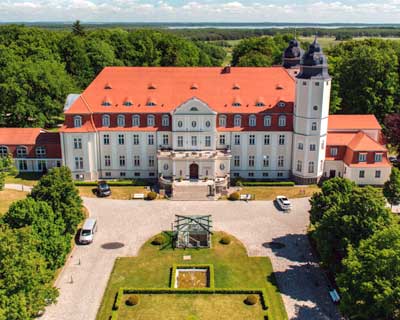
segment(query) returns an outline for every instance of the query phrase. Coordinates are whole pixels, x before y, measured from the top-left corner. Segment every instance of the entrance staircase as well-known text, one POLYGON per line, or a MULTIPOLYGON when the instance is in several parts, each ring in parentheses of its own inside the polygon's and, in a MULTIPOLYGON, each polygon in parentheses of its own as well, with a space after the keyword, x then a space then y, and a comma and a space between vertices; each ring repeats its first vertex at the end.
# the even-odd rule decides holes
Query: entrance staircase
POLYGON ((207 182, 200 181, 184 181, 180 182, 176 181, 173 184, 172 196, 171 200, 180 201, 200 201, 215 200, 215 196, 208 196, 209 192, 209 184, 213 182, 207 182))

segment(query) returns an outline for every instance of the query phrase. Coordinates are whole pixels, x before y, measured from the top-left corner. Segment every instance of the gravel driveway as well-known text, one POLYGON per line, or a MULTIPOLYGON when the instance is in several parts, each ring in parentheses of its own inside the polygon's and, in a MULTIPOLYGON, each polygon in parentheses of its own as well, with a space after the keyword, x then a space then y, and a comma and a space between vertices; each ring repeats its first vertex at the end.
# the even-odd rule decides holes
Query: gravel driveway
POLYGON ((110 200, 106 199, 84 198, 84 203, 92 216, 98 219, 99 230, 93 244, 86 246, 77 246, 56 283, 60 290, 60 296, 57 304, 49 307, 42 319, 49 320, 94 320, 115 260, 119 256, 135 256, 142 245, 149 237, 163 230, 170 230, 175 214, 212 214, 214 230, 221 230, 231 233, 243 242, 250 256, 270 256, 287 311, 290 319, 312 320, 327 319, 339 319, 335 306, 330 302, 326 285, 319 268, 315 265, 305 233, 308 223, 308 199, 293 199, 294 210, 288 214, 279 212, 271 201, 236 202, 222 201, 188 201, 184 202, 174 201, 110 200))

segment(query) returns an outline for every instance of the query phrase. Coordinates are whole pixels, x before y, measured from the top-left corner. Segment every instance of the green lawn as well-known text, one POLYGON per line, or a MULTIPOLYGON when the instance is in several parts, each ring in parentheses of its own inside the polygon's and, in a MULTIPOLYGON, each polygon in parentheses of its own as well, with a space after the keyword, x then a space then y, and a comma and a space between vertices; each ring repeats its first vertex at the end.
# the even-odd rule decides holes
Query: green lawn
POLYGON ((3 189, 5 190, 0 191, 0 216, 4 214, 8 211, 9 206, 15 201, 24 199, 26 197, 27 193, 27 192, 20 191, 8 189, 3 189))
MULTIPOLYGON (((225 233, 217 232, 212 236, 212 249, 189 249, 185 250, 179 249, 174 250, 169 247, 162 249, 151 245, 149 241, 143 246, 137 257, 118 258, 116 261, 97 316, 97 320, 108 320, 111 314, 112 308, 118 289, 122 287, 137 288, 168 288, 170 284, 170 274, 173 264, 213 264, 215 272, 215 287, 236 289, 245 288, 265 288, 267 294, 266 298, 270 320, 285 320, 287 317, 283 302, 275 281, 270 260, 266 257, 248 257, 245 248, 237 239, 233 239, 230 245, 223 245, 218 242, 225 233), (183 255, 191 255, 191 261, 183 261, 183 255)), ((195 310, 199 320, 218 319, 215 317, 208 317, 202 312, 219 313, 218 303, 227 304, 227 297, 219 300, 214 301, 206 307, 202 306, 195 310)), ((178 302, 174 297, 158 298, 160 303, 152 306, 148 312, 155 306, 159 310, 168 310, 178 302)), ((188 300, 183 299, 178 312, 171 317, 161 319, 185 319, 180 316, 185 314, 188 300)), ((193 296, 186 299, 198 299, 200 305, 205 304, 207 300, 197 298, 193 296)), ((134 319, 134 317, 121 317, 118 319, 134 319)), ((150 317, 144 318, 140 315, 140 319, 155 319, 150 317)), ((245 316, 239 319, 254 319, 245 316)), ((246 307, 238 308, 246 312, 246 307)), ((233 307, 234 311, 239 312, 233 307)))
POLYGON ((181 294, 144 294, 139 296, 139 304, 133 307, 127 306, 123 303, 118 313, 118 319, 163 320, 184 319, 182 320, 193 319, 243 320, 245 319, 258 320, 263 320, 263 310, 259 301, 255 306, 249 306, 243 303, 247 296, 244 294, 195 294, 191 295, 181 294))
MULTIPOLYGON (((108 197, 110 199, 129 200, 131 199, 133 194, 136 193, 142 193, 146 195, 149 192, 142 186, 110 186, 112 192, 112 196, 108 197)), ((93 191, 97 188, 94 186, 79 186, 77 187, 81 196, 86 197, 96 197, 96 195, 93 191)))
POLYGON ((294 198, 299 198, 308 197, 312 196, 315 192, 319 192, 320 188, 315 185, 313 185, 302 187, 242 187, 241 194, 255 194, 255 200, 273 200, 279 195, 286 195, 289 199, 294 198))

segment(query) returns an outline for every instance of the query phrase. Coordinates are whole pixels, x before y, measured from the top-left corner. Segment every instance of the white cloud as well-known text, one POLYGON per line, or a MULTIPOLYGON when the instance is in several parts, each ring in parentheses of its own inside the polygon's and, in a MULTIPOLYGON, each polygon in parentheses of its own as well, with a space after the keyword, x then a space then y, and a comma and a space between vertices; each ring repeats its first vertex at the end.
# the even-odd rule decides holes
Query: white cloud
POLYGON ((277 2, 273 0, 228 0, 223 1, 215 0, 188 0, 179 5, 174 4, 171 0, 146 1, 142 0, 28 0, 22 1, 0 0, 0 21, 62 21, 79 19, 83 21, 125 21, 130 22, 151 21, 198 22, 207 21, 238 22, 242 21, 261 22, 326 22, 397 23, 400 19, 400 0, 362 0, 358 2, 339 0, 334 1, 324 0, 301 2, 277 2))

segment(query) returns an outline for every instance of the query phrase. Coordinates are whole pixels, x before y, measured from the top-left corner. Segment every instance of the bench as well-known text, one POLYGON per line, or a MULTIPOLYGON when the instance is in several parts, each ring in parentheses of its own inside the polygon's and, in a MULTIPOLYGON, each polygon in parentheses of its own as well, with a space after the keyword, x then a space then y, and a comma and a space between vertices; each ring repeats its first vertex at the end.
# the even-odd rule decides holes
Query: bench
POLYGON ((331 298, 334 303, 338 303, 340 301, 340 297, 336 290, 335 289, 330 291, 329 290, 329 294, 331 298))
POLYGON ((252 195, 250 194, 241 194, 240 196, 240 200, 242 200, 247 201, 252 200, 252 195))
POLYGON ((132 195, 132 199, 145 199, 145 195, 142 193, 136 193, 132 195))

